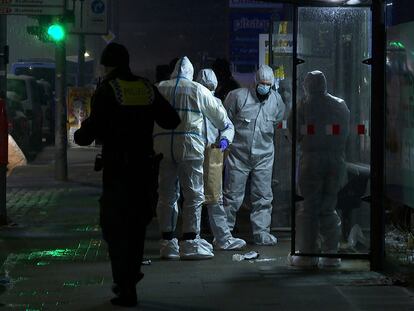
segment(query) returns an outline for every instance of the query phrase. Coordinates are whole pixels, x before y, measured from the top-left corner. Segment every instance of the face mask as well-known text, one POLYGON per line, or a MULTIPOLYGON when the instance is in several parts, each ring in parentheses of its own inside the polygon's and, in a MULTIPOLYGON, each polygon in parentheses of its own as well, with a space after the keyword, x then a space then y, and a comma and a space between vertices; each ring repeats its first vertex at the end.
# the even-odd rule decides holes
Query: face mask
POLYGON ((257 86, 257 90, 258 94, 263 95, 261 96, 267 95, 270 91, 271 86, 270 85, 258 84, 257 86))

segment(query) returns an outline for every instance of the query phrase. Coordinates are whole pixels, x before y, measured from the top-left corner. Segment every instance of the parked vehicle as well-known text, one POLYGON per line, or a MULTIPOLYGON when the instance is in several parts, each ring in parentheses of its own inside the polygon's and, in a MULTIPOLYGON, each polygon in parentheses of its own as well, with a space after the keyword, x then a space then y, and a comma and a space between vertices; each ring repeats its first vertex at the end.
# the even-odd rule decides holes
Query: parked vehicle
POLYGON ((29 138, 31 130, 29 127, 29 121, 24 112, 23 104, 19 99, 19 97, 16 93, 8 91, 7 94, 7 105, 8 123, 9 133, 14 139, 18 145, 24 153, 28 153, 30 148, 29 143, 29 138))
POLYGON ((34 77, 28 76, 23 75, 19 76, 9 74, 7 77, 7 90, 16 94, 17 99, 21 101, 23 109, 23 112, 26 116, 28 120, 30 132, 29 136, 30 144, 30 149, 37 151, 41 149, 42 143, 42 131, 43 117, 41 105, 42 101, 40 97, 39 87, 34 77))
POLYGON ((48 59, 29 59, 27 60, 21 60, 11 65, 11 73, 15 75, 22 75, 31 76, 38 80, 43 79, 50 83, 53 90, 55 86, 55 61, 48 59))
MULTIPOLYGON (((35 58, 31 59, 23 59, 16 62, 11 65, 11 73, 17 75, 26 75, 35 77, 36 81, 42 79, 50 83, 52 90, 55 90, 55 70, 56 68, 54 60, 48 59, 38 59, 35 58)), ((66 81, 67 85, 72 86, 78 85, 78 63, 77 56, 67 56, 66 61, 66 81)), ((85 78, 86 83, 88 84, 94 79, 94 59, 90 57, 86 57, 84 66, 85 78)))

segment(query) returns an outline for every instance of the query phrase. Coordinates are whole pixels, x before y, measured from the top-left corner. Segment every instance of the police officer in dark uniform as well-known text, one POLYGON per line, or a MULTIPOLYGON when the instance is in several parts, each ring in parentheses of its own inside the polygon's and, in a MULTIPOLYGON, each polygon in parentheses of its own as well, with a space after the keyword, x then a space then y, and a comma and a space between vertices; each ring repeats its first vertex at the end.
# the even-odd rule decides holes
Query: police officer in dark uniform
POLYGON ((154 122, 166 129, 175 129, 180 122, 179 116, 153 85, 146 79, 133 75, 129 67, 129 54, 126 48, 119 44, 111 43, 103 50, 100 63, 104 66, 106 75, 103 81, 97 88, 92 100, 90 117, 83 122, 80 129, 75 132, 75 142, 82 146, 91 144, 95 140, 102 141, 103 173, 103 192, 100 201, 100 223, 104 239, 107 243, 112 269, 114 283, 113 290, 117 296, 111 300, 111 304, 129 307, 137 304, 136 284, 144 277, 140 270, 143 255, 146 227, 152 219, 156 180, 152 133, 154 122))

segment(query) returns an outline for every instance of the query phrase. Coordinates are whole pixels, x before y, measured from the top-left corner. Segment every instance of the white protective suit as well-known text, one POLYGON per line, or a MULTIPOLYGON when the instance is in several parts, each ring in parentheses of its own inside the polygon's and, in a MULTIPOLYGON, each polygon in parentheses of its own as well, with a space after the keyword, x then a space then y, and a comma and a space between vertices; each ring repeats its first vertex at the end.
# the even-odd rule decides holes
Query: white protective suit
MULTIPOLYGON (((309 253, 315 253, 319 251, 317 244, 318 236, 321 236, 321 251, 327 253, 336 253, 339 245, 341 221, 336 212, 337 195, 344 181, 346 171, 345 162, 345 150, 349 129, 350 112, 344 100, 333 96, 328 93, 326 79, 323 73, 319 71, 308 72, 305 78, 304 85, 306 97, 298 107, 298 115, 297 126, 299 134, 298 139, 301 153, 299 165, 298 183, 300 192, 304 199, 298 207, 296 215, 296 242, 298 252, 309 253), (299 129, 309 125, 314 125, 314 133, 306 134, 299 129), (339 132, 332 134, 330 129, 332 125, 339 126, 339 132)), ((299 257, 303 259, 293 258, 291 263, 299 266, 303 262, 315 265, 317 258, 299 257)), ((324 258, 327 263, 340 263, 337 259, 324 258)))
MULTIPOLYGON (((163 159, 160 164, 159 183, 159 198, 157 210, 161 233, 175 232, 178 214, 177 202, 181 188, 184 198, 184 202, 182 210, 183 233, 199 233, 200 229, 201 207, 204 201, 203 176, 203 167, 204 151, 206 142, 203 133, 204 117, 208 118, 216 128, 223 130, 228 126, 226 111, 215 99, 209 90, 198 83, 192 81, 194 70, 192 65, 187 57, 183 57, 177 63, 170 80, 160 82, 157 87, 160 92, 170 103, 180 115, 181 123, 175 130, 164 130, 157 126, 154 127, 154 152, 163 154, 163 159)), ((161 256, 168 258, 196 259, 214 256, 211 252, 212 246, 204 240, 198 238, 194 240, 184 240, 180 246, 181 251, 178 255, 178 245, 176 239, 161 242, 161 256)))
MULTIPOLYGON (((272 182, 272 171, 274 159, 274 136, 278 123, 282 121, 285 107, 281 97, 277 92, 271 90, 267 98, 260 101, 255 89, 240 88, 229 93, 224 104, 228 112, 229 117, 235 126, 235 137, 227 159, 224 190, 224 204, 230 229, 234 228, 237 213, 244 199, 246 184, 249 174, 251 179, 250 185, 252 210, 250 215, 253 233, 254 242, 259 245, 275 245, 277 240, 270 232, 273 194, 271 186, 272 182)), ((273 84, 274 80, 273 70, 268 66, 262 65, 256 73, 256 83, 265 82, 273 84)))
MULTIPOLYGON (((242 248, 247 244, 244 240, 233 237, 228 226, 227 221, 226 213, 223 206, 223 199, 221 194, 221 196, 218 203, 212 204, 207 204, 206 207, 208 211, 210 227, 214 236, 214 243, 216 248, 226 250, 234 250, 242 248)), ((231 145, 234 137, 234 127, 230 119, 226 120, 229 125, 224 131, 220 131, 205 117, 204 133, 208 145, 218 143, 221 139, 226 138, 231 145)), ((197 76, 197 82, 207 87, 210 91, 214 92, 218 84, 217 77, 212 69, 202 69, 197 76)), ((215 97, 216 101, 222 106, 221 100, 215 97)))

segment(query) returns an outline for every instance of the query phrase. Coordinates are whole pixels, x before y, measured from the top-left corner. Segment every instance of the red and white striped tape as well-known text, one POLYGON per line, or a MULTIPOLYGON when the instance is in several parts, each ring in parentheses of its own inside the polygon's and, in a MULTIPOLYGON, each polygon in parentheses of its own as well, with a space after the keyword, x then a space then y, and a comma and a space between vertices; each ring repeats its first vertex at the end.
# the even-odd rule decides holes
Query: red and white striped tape
MULTIPOLYGON (((325 125, 325 134, 329 136, 336 136, 341 135, 342 129, 342 128, 340 124, 328 124, 330 125, 325 125)), ((319 126, 318 129, 317 129, 316 125, 312 124, 305 124, 300 126, 300 134, 303 135, 316 135, 318 130, 318 134, 319 132, 319 126)), ((355 133, 358 135, 369 136, 369 127, 366 121, 365 123, 357 124, 354 128, 355 133)), ((287 123, 288 122, 284 121, 278 125, 278 128, 283 128, 283 129, 287 128, 287 123)))
POLYGON ((280 129, 286 129, 288 128, 287 121, 288 120, 282 120, 282 122, 278 123, 277 128, 280 129))
POLYGON ((326 135, 333 136, 342 134, 341 133, 341 128, 339 124, 329 124, 331 125, 326 125, 325 130, 326 128, 326 135))
POLYGON ((357 134, 360 135, 365 135, 367 134, 367 130, 365 124, 358 124, 357 127, 357 134))
POLYGON ((311 124, 305 124, 300 127, 300 134, 303 135, 315 135, 315 125, 311 124))

